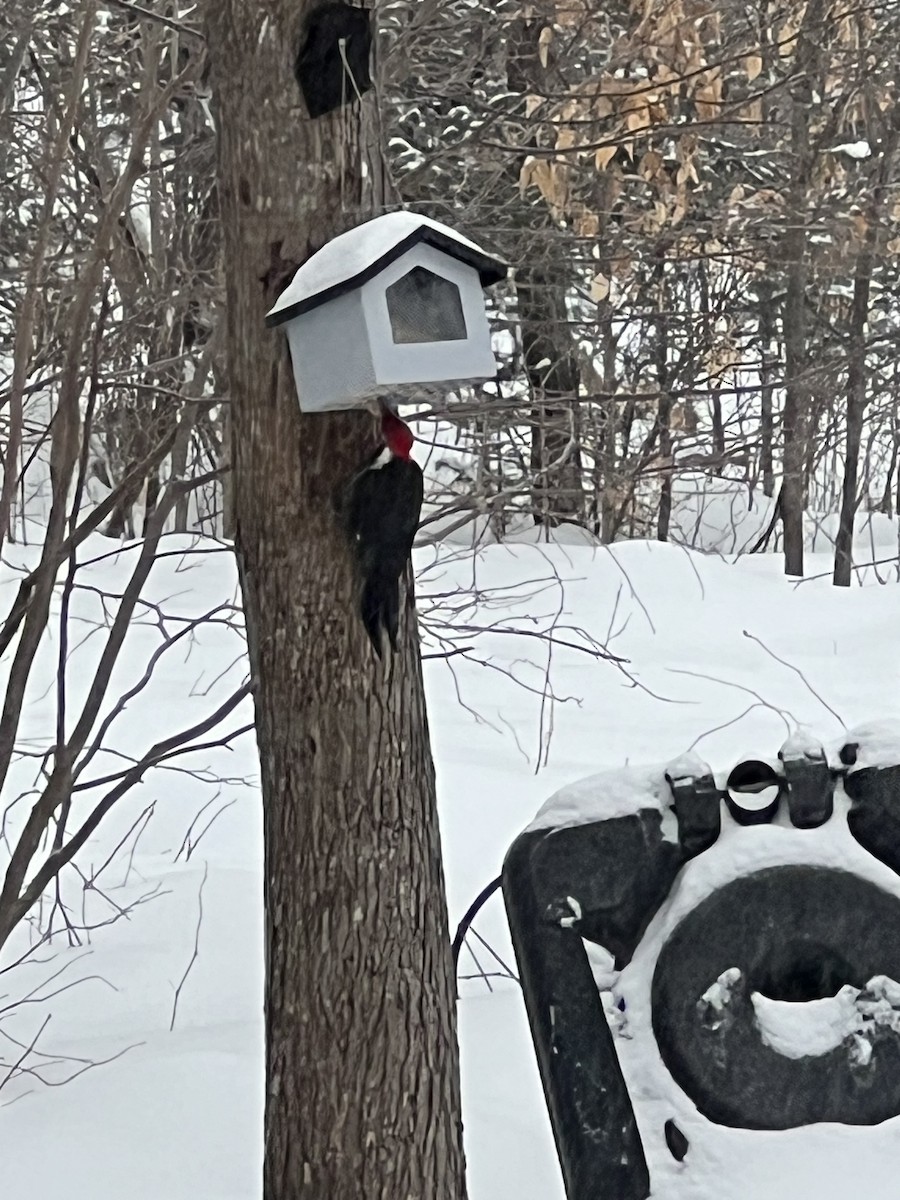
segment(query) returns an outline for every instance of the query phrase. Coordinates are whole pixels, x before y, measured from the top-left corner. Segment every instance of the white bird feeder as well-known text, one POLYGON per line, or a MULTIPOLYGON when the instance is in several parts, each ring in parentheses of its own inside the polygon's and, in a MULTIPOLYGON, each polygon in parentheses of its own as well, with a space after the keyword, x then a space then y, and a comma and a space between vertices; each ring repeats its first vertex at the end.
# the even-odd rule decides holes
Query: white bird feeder
POLYGON ((472 242, 436 221, 406 211, 379 216, 333 239, 302 266, 265 319, 268 326, 286 325, 300 409, 312 412, 363 407, 370 398, 398 385, 435 382, 451 384, 492 377, 497 373, 482 289, 506 277, 507 267, 472 242))

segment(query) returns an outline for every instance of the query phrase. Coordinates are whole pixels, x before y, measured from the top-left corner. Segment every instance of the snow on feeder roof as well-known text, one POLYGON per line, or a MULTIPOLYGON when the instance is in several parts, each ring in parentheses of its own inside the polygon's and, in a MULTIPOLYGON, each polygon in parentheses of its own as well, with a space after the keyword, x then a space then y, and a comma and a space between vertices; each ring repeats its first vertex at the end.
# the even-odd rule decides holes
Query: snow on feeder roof
POLYGON ((298 269, 291 283, 267 315, 266 323, 270 328, 279 325, 365 283, 415 245, 424 243, 448 254, 478 271, 482 287, 489 287, 506 277, 507 267, 471 241, 448 227, 427 217, 404 211, 398 211, 375 218, 334 238, 298 269))
POLYGON ((360 407, 384 389, 406 384, 440 382, 450 385, 467 380, 492 378, 496 371, 482 289, 505 278, 507 266, 465 237, 431 219, 406 211, 379 216, 335 238, 302 265, 265 319, 268 327, 286 325, 301 410, 314 411, 360 407))

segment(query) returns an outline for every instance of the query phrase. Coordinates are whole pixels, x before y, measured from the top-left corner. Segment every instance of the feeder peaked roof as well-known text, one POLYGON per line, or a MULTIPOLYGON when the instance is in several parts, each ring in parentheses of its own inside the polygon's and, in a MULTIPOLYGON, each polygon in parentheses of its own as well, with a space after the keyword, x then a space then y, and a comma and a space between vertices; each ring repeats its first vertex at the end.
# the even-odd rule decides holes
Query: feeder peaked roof
POLYGON ((507 266, 444 224, 404 210, 376 217, 334 238, 302 265, 266 317, 266 326, 275 327, 362 285, 416 244, 425 243, 478 270, 482 286, 487 287, 506 277, 507 266))

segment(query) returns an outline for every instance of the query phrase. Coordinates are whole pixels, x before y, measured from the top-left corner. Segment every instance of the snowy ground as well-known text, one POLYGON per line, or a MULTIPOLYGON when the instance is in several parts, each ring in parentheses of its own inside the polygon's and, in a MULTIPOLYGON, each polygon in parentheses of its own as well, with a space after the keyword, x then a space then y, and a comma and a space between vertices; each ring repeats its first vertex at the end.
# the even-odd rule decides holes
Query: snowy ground
MULTIPOLYGON (((900 591, 896 583, 832 590, 827 555, 809 560, 810 582, 786 582, 776 557, 756 556, 736 562, 657 544, 630 543, 613 546, 493 545, 472 556, 421 551, 422 593, 446 594, 478 585, 481 600, 464 620, 495 631, 465 636, 480 661, 429 659, 426 671, 453 926, 479 889, 498 873, 506 848, 553 790, 604 767, 668 760, 692 747, 715 766, 775 752, 796 725, 810 725, 827 737, 873 718, 900 715, 900 591), (604 662, 590 653, 590 637, 606 644, 623 663, 604 662), (527 635, 553 623, 556 639, 551 646, 527 635)), ((91 846, 85 862, 101 863, 148 804, 156 805, 134 855, 116 859, 111 898, 122 907, 146 900, 78 948, 55 941, 37 961, 3 974, 0 1032, 28 1044, 41 1027, 42 1075, 57 1083, 87 1062, 119 1057, 54 1088, 22 1075, 0 1088, 0 1152, 4 1195, 46 1200, 247 1200, 260 1194, 262 1073, 261 829, 252 740, 244 736, 230 751, 206 751, 189 765, 209 771, 152 773, 91 846), (178 851, 199 807, 210 799, 210 814, 230 802, 190 855, 178 851), (197 960, 175 998, 194 951, 201 903, 197 960), (5 1021, 2 1009, 32 993, 5 1021)), ((471 1200, 560 1200, 563 1192, 519 991, 506 980, 463 980, 460 1014, 465 1115, 471 1200)), ((122 719, 122 744, 137 750, 206 713, 240 681, 239 634, 226 623, 199 630, 122 719)), ((227 554, 168 558, 155 569, 150 592, 170 610, 195 615, 235 599, 235 581, 227 554)), ((751 1199, 775 1191, 697 1190, 687 1168, 667 1171, 661 1200, 751 1199)), ((493 898, 475 926, 503 959, 512 962, 501 902, 493 898)), ((36 687, 28 710, 29 728, 46 739, 53 695, 36 687)), ((135 628, 122 682, 140 668, 155 636, 151 625, 135 628)), ((894 1197, 876 1186, 900 1151, 899 1132, 863 1192, 876 1200, 894 1197)), ((832 1199, 818 1177, 793 1182, 793 1195, 832 1199)), ((120 566, 110 558, 93 568, 104 586, 114 586, 120 566)), ((26 759, 16 781, 24 791, 38 767, 26 759)), ((55 647, 47 649, 43 685, 51 681, 55 647)), ((111 544, 97 537, 88 553, 107 554, 111 544)), ((461 974, 476 974, 474 959, 464 951, 461 974)), ((95 917, 104 911, 100 896, 86 896, 95 917)), ((25 946, 24 934, 2 962, 7 965, 25 946)), ((84 620, 100 601, 84 593, 84 620)), ((97 639, 88 636, 78 653, 89 656, 97 639)), ((485 952, 478 955, 485 970, 499 969, 485 952)), ((772 1135, 779 1155, 785 1135, 772 1135)))

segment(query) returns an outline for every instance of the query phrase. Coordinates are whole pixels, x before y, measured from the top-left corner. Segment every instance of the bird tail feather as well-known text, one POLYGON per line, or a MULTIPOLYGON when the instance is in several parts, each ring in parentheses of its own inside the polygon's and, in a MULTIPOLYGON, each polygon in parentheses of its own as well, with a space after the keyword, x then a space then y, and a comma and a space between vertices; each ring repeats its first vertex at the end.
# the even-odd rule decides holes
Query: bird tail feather
POLYGON ((361 617, 373 649, 379 659, 382 655, 383 635, 386 634, 392 650, 396 653, 397 645, 397 635, 400 630, 400 583, 395 576, 383 571, 373 571, 362 585, 361 617))
POLYGON ((373 648, 378 658, 382 658, 383 585, 377 576, 371 576, 364 581, 361 599, 361 618, 373 648))
POLYGON ((381 565, 365 575, 361 594, 361 618, 377 656, 382 658, 383 634, 386 633, 392 650, 397 652, 400 614, 400 579, 397 571, 381 565))
POLYGON ((393 651, 396 652, 399 626, 399 612, 400 608, 399 595, 399 583, 395 580, 392 585, 386 588, 382 610, 382 623, 388 634, 389 641, 393 651))

